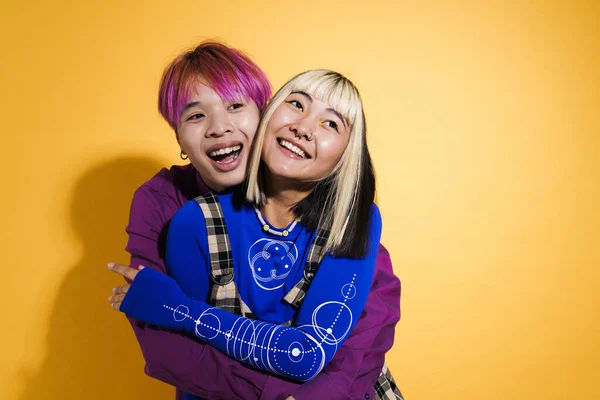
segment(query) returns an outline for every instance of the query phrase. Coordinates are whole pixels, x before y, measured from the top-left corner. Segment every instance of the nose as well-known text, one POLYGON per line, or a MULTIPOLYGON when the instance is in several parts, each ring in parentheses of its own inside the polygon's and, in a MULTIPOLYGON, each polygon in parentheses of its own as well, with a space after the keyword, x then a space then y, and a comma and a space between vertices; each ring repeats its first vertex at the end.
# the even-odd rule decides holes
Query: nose
POLYGON ((210 124, 205 134, 206 138, 207 137, 217 138, 233 132, 235 128, 226 110, 214 113, 211 119, 210 124))
POLYGON ((315 123, 311 119, 307 117, 291 125, 290 129, 294 132, 295 136, 299 138, 303 137, 309 141, 313 139, 314 135, 315 123))

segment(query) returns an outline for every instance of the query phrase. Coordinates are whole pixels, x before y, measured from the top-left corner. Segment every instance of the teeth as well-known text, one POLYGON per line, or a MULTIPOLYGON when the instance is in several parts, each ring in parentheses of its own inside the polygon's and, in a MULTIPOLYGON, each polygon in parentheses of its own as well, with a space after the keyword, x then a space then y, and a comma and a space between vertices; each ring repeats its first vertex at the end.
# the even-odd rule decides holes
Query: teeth
POLYGON ((306 153, 296 146, 289 142, 283 139, 281 139, 280 144, 284 147, 297 154, 303 158, 306 158, 306 153))
POLYGON ((233 152, 237 151, 241 149, 241 145, 237 145, 235 146, 229 147, 213 151, 209 153, 209 156, 212 157, 229 154, 233 152))

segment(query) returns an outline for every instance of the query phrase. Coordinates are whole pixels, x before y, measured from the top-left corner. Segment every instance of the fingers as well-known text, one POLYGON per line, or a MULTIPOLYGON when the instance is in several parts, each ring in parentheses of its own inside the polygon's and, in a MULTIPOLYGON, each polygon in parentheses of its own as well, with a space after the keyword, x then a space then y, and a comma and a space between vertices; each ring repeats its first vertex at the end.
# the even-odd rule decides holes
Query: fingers
POLYGON ((113 294, 126 294, 128 291, 131 285, 130 284, 126 284, 115 288, 112 290, 113 294))
POLYGON ((108 268, 112 271, 123 276, 128 279, 132 281, 134 280, 139 271, 139 270, 134 269, 117 263, 108 263, 108 268))
POLYGON ((125 294, 120 294, 118 295, 114 295, 109 297, 109 301, 111 304, 114 303, 122 303, 125 297, 125 294))
POLYGON ((109 297, 108 299, 110 303, 112 308, 118 311, 120 311, 120 307, 125 297, 125 294, 120 294, 118 295, 114 295, 109 297))
POLYGON ((111 296, 108 299, 110 304, 112 308, 118 311, 120 311, 120 307, 126 295, 124 294, 119 294, 111 296))
MULTIPOLYGON (((137 275, 144 267, 139 265, 138 270, 121 264, 115 263, 109 263, 108 268, 112 271, 123 276, 130 281, 133 281, 137 275)), ((110 304, 113 309, 119 311, 122 303, 128 291, 131 286, 130 284, 127 284, 117 287, 112 290, 113 295, 108 298, 110 304)))

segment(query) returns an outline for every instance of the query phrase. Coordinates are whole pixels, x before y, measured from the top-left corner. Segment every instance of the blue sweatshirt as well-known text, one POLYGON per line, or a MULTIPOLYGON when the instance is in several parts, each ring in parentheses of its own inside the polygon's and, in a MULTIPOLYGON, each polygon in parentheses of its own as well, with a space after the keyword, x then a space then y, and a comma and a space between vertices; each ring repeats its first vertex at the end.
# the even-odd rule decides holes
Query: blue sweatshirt
POLYGON ((206 228, 203 214, 195 200, 188 202, 175 214, 169 229, 167 244, 167 265, 172 278, 150 269, 144 269, 138 274, 122 304, 121 310, 136 319, 149 323, 186 332, 195 336, 230 356, 255 367, 301 381, 310 380, 322 370, 345 340, 360 317, 370 289, 381 232, 381 217, 375 204, 371 208, 370 236, 367 257, 359 259, 325 256, 298 312, 282 300, 289 290, 301 280, 308 251, 315 234, 298 223, 286 238, 264 231, 252 206, 234 206, 233 195, 230 193, 218 196, 228 229, 234 262, 234 279, 241 297, 259 320, 250 320, 210 306, 206 303, 212 282, 210 270, 206 228), (279 325, 295 318, 293 326, 279 325))

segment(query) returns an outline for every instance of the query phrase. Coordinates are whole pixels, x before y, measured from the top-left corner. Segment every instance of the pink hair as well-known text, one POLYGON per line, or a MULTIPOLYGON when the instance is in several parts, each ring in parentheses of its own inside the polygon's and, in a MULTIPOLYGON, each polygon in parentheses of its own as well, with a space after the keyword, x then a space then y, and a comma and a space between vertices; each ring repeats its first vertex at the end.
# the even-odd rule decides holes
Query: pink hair
POLYGON ((184 52, 171 62, 164 72, 160 83, 158 105, 160 113, 173 129, 176 130, 183 108, 189 101, 198 82, 205 82, 216 91, 221 98, 227 101, 235 101, 241 97, 252 100, 261 111, 271 96, 271 87, 268 79, 262 70, 248 57, 238 50, 226 46, 216 42, 203 42, 194 49, 184 52))

